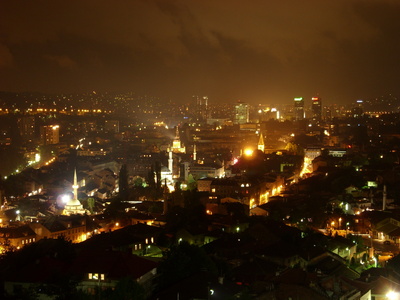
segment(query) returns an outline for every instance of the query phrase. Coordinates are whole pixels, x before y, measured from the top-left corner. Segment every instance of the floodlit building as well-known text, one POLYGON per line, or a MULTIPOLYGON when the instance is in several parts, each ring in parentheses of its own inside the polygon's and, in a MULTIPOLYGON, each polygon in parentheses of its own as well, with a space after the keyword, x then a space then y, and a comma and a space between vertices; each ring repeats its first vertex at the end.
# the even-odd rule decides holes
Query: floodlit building
POLYGON ((303 120, 304 118, 304 101, 303 97, 298 97, 294 98, 294 110, 295 120, 303 120))
POLYGON ((77 178, 76 169, 74 172, 74 182, 72 186, 73 190, 73 197, 69 199, 64 208, 63 213, 65 215, 69 215, 84 214, 85 212, 83 206, 78 199, 78 189, 79 187, 77 183, 77 178))
POLYGON ((237 124, 244 124, 249 122, 249 110, 250 112, 249 104, 245 103, 239 101, 235 107, 235 118, 234 123, 237 124))
POLYGON ((312 97, 312 119, 315 123, 319 123, 321 121, 322 117, 322 107, 321 98, 319 97, 312 97))

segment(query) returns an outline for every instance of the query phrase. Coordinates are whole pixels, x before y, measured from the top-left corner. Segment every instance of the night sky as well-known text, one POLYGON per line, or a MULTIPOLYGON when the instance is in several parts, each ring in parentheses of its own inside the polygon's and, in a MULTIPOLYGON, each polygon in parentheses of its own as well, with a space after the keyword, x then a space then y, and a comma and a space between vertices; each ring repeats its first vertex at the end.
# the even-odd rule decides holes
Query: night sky
POLYGON ((181 101, 189 101, 192 95, 208 95, 211 102, 241 100, 255 104, 290 103, 295 96, 310 98, 318 94, 327 102, 347 103, 388 94, 400 95, 400 0, 283 0, 279 1, 265 0, 240 1, 232 0, 106 0, 62 0, 0 0, 0 91, 28 91, 65 93, 99 91, 123 92, 128 91, 181 101))

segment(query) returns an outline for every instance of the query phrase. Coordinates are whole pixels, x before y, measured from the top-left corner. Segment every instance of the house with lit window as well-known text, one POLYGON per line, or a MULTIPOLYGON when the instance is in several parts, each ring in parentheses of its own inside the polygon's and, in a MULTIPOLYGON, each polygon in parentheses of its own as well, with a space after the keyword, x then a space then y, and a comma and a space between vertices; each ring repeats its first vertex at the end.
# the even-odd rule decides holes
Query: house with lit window
POLYGON ((42 222, 35 223, 35 222, 29 224, 30 228, 38 235, 38 239, 47 238, 52 239, 63 238, 74 243, 85 241, 87 237, 86 216, 53 216, 42 222))
POLYGON ((130 225, 120 229, 105 233, 95 235, 79 245, 82 247, 95 250, 101 249, 111 251, 118 251, 129 252, 138 255, 148 255, 160 252, 159 248, 155 245, 157 240, 162 231, 160 227, 149 226, 145 224, 139 223, 135 225, 130 225))
POLYGON ((36 242, 38 238, 37 234, 27 225, 24 225, 16 227, 4 227, 0 228, 0 252, 7 251, 13 249, 19 249, 26 245, 36 242))
POLYGON ((95 295, 97 289, 105 290, 110 288, 114 288, 119 281, 124 278, 129 277, 138 282, 143 287, 148 294, 152 291, 153 285, 153 280, 157 273, 157 263, 130 253, 111 251, 103 251, 84 251, 80 253, 70 268, 70 272, 82 278, 78 284, 77 288, 89 294, 95 295))

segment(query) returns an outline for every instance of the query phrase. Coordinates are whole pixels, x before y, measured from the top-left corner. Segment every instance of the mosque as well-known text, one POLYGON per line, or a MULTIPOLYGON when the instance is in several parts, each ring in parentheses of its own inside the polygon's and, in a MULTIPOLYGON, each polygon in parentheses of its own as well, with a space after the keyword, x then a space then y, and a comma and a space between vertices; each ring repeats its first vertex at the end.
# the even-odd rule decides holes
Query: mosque
POLYGON ((67 202, 65 206, 62 214, 65 215, 70 215, 85 214, 86 210, 83 207, 83 206, 78 199, 78 189, 79 187, 77 181, 77 175, 76 170, 75 168, 74 175, 74 181, 72 186, 73 190, 73 197, 67 202))

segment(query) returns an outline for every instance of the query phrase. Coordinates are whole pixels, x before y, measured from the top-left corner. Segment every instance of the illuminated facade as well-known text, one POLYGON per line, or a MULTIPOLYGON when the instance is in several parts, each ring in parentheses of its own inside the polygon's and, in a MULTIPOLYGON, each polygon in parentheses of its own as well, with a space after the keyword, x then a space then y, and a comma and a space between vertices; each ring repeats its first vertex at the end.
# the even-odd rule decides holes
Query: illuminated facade
POLYGON ((303 120, 304 118, 304 101, 303 97, 298 97, 294 98, 294 108, 295 120, 303 120))
POLYGON ((186 153, 186 148, 182 143, 180 139, 179 128, 177 125, 176 130, 176 134, 174 139, 172 143, 172 152, 177 153, 186 153))
POLYGON ((78 199, 78 189, 79 187, 77 183, 77 178, 76 169, 74 172, 74 182, 72 186, 73 190, 73 198, 70 199, 66 204, 64 208, 63 213, 65 215, 71 215, 84 214, 85 212, 83 206, 78 199))
POLYGON ((59 125, 46 125, 40 127, 40 141, 42 145, 46 145, 57 144, 59 143, 59 125))
POLYGON ((257 147, 257 149, 263 152, 264 154, 265 150, 265 147, 264 138, 262 133, 260 133, 259 139, 257 147))
POLYGON ((244 124, 249 122, 249 113, 250 107, 249 109, 249 104, 241 102, 237 102, 239 103, 235 106, 235 118, 234 123, 237 124, 244 124))
POLYGON ((321 98, 319 97, 312 97, 312 119, 315 123, 319 123, 321 121, 322 117, 322 111, 321 98))

